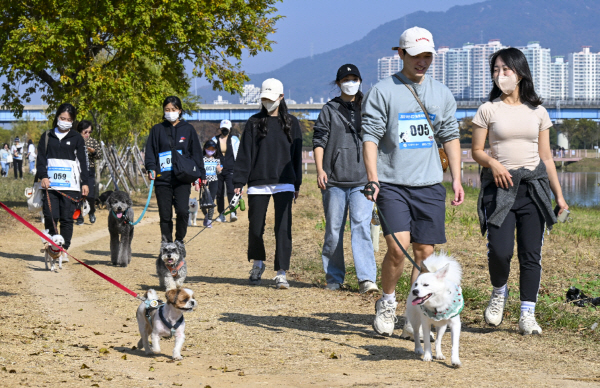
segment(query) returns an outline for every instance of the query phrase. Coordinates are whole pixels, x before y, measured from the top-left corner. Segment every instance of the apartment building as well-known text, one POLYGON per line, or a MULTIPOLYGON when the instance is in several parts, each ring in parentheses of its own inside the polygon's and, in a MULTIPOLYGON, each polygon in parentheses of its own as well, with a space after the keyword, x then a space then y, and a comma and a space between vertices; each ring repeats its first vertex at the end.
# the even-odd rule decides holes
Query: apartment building
POLYGON ((566 100, 569 96, 569 74, 568 63, 564 61, 564 57, 560 56, 556 56, 551 64, 550 91, 550 100, 566 100))
POLYGON ((589 46, 583 46, 580 52, 569 54, 569 99, 587 100, 600 99, 600 53, 592 53, 589 46))

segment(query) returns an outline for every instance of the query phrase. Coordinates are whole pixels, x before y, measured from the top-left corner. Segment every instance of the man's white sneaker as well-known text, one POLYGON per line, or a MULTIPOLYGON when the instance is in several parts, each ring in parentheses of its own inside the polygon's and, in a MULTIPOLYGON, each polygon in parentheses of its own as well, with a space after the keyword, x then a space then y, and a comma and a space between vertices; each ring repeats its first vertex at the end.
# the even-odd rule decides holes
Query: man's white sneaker
POLYGON ((67 252, 63 252, 62 255, 63 256, 62 261, 64 263, 69 262, 69 259, 67 254, 65 253, 67 252))
POLYGON ((385 301, 382 299, 378 299, 375 307, 376 315, 373 324, 373 328, 377 334, 385 336, 392 336, 397 319, 396 314, 396 310, 398 303, 395 301, 385 301))
MULTIPOLYGON (((410 321, 405 316, 405 323, 403 327, 403 330, 400 336, 401 339, 404 339, 414 341, 414 330, 410 321)), ((420 341, 423 341, 423 334, 422 327, 420 327, 419 333, 419 337, 420 341)), ((430 340, 433 341, 435 340, 432 332, 430 332, 430 340)))
POLYGON ((484 318, 487 323, 492 326, 498 326, 502 323, 503 319, 503 314, 506 303, 509 295, 507 290, 506 295, 492 292, 492 294, 488 305, 484 313, 484 318))
POLYGON ((249 281, 250 285, 260 285, 261 283, 261 277, 265 270, 265 266, 264 263, 261 267, 255 266, 253 266, 250 272, 250 274, 249 281))
POLYGON ((237 212, 232 212, 230 215, 230 222, 234 222, 238 220, 236 213, 237 212))
POLYGON ((528 335, 535 334, 539 335, 542 334, 542 330, 536 321, 534 313, 530 312, 522 312, 519 322, 519 332, 524 335, 528 335))
POLYGON ((378 292, 379 290, 376 284, 373 282, 369 280, 365 280, 365 281, 359 283, 359 292, 362 294, 370 293, 374 292, 378 292))
POLYGON ((278 275, 274 277, 273 280, 275 280, 275 288, 278 289, 288 289, 290 286, 288 282, 287 283, 286 275, 278 275))

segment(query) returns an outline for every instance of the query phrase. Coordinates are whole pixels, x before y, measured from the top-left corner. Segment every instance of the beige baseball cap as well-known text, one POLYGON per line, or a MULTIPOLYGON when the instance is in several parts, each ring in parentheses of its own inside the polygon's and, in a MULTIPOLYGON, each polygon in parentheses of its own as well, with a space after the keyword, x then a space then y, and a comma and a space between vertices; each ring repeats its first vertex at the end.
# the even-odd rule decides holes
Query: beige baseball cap
POLYGON ((400 38, 398 47, 391 48, 396 51, 399 49, 405 49, 408 54, 412 56, 415 56, 424 52, 430 52, 435 54, 435 48, 432 34, 426 29, 415 26, 404 31, 400 38))
POLYGON ((266 98, 272 101, 276 101, 284 92, 283 84, 278 79, 270 78, 265 80, 262 84, 261 89, 260 98, 266 98))

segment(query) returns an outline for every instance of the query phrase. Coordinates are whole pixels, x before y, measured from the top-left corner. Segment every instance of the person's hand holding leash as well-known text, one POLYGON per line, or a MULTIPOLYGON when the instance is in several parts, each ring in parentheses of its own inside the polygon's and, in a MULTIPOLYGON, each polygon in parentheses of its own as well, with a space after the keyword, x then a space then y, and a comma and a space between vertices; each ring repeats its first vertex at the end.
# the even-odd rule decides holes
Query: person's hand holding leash
POLYGON ((148 171, 148 176, 150 180, 155 180, 156 176, 155 175, 155 171, 151 170, 148 171))
POLYGON ((81 188, 81 192, 84 197, 88 195, 89 193, 89 187, 87 185, 83 185, 81 188))
POLYGON ((380 186, 378 182, 374 181, 371 181, 366 184, 364 189, 360 191, 365 195, 365 197, 369 200, 375 202, 380 189, 380 186))
POLYGON ((41 182, 41 187, 45 189, 51 188, 50 187, 50 182, 48 178, 43 178, 41 182))
POLYGON ((243 192, 243 188, 236 188, 235 190, 234 188, 234 193, 237 194, 242 194, 243 192))

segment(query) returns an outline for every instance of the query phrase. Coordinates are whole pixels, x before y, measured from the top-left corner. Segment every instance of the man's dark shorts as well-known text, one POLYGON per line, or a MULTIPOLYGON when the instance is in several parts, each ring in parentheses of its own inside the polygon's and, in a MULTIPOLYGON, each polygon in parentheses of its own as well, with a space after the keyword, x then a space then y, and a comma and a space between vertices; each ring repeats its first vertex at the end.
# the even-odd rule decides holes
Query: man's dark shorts
POLYGON ((400 232, 410 231, 412 242, 423 244, 441 244, 446 243, 445 232, 445 209, 446 189, 441 183, 429 186, 413 187, 403 186, 380 182, 381 187, 376 202, 387 223, 381 223, 384 235, 400 232))

